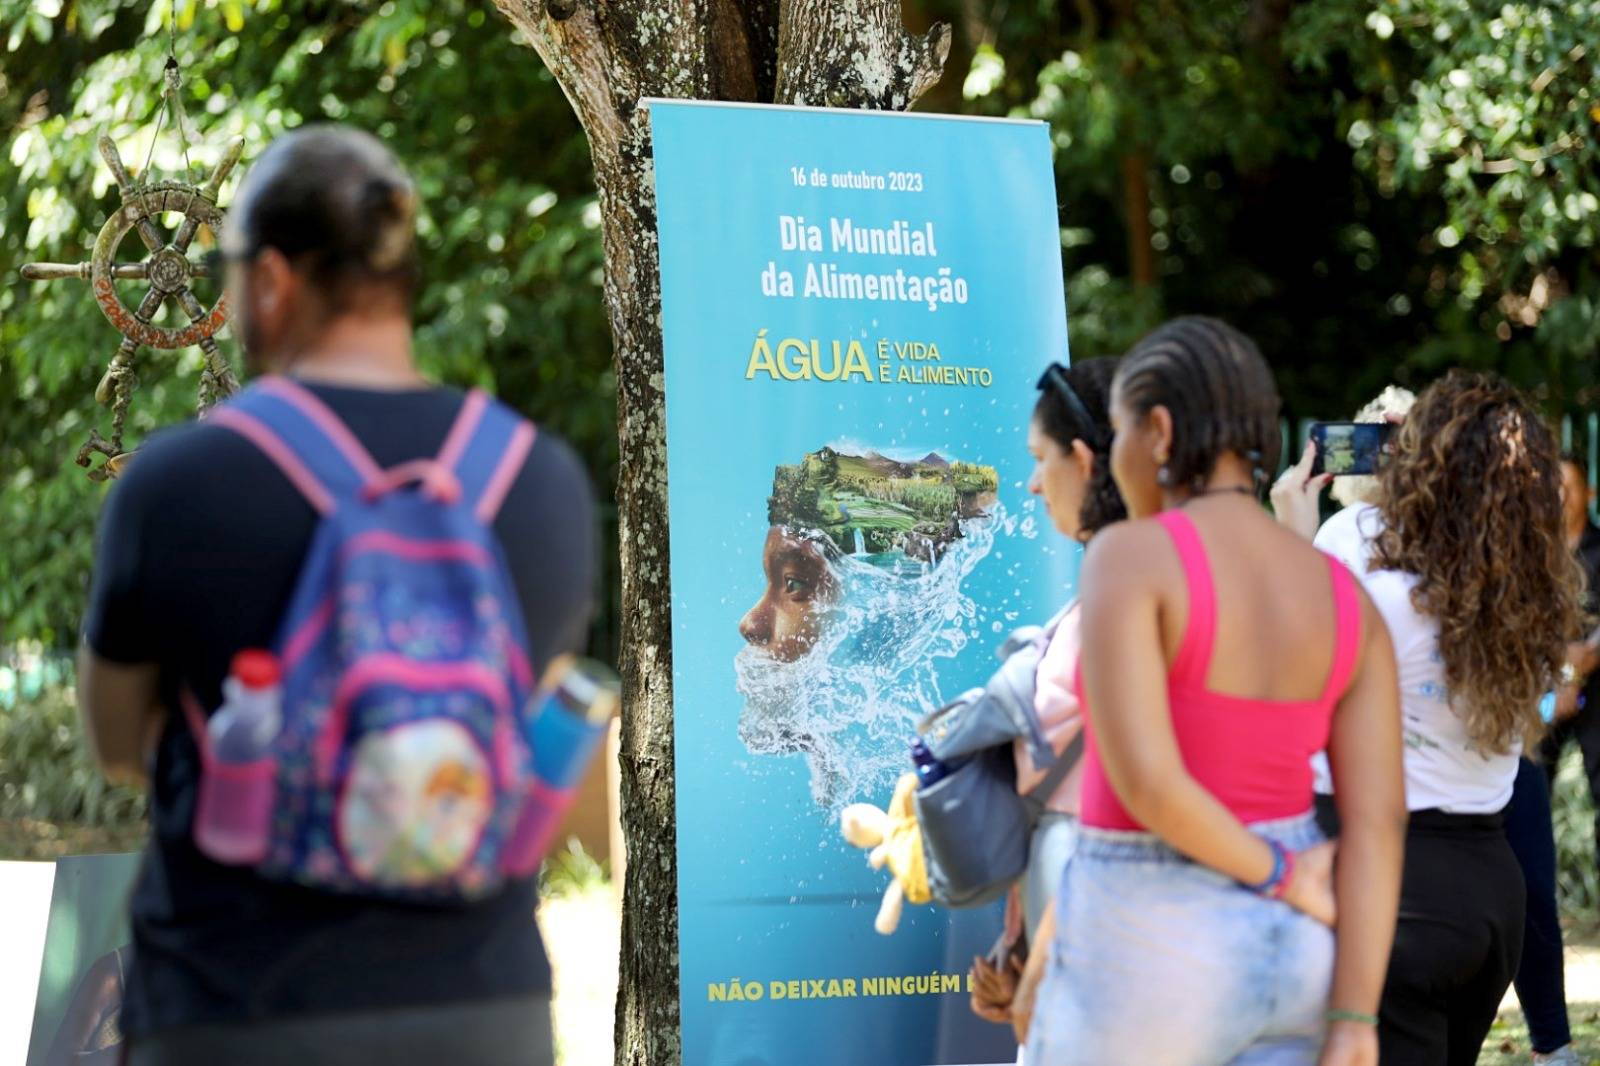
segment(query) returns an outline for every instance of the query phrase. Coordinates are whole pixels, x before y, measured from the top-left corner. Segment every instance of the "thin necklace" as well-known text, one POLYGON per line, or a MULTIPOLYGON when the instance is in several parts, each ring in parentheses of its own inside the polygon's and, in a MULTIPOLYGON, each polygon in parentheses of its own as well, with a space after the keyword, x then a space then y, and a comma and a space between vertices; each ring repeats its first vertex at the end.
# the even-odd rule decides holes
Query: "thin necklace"
POLYGON ((1254 498, 1256 494, 1255 490, 1251 487, 1234 485, 1205 488, 1192 492, 1190 500, 1204 496, 1232 493, 1244 495, 1254 498))

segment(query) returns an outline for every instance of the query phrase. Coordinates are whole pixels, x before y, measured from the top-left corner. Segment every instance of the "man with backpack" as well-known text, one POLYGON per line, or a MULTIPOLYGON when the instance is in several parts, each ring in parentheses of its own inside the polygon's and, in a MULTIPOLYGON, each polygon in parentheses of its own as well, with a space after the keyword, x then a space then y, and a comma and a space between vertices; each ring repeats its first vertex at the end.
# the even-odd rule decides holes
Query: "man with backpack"
POLYGON ((235 327, 256 383, 201 422, 155 435, 131 460, 104 509, 79 676, 80 703, 93 750, 108 773, 150 780, 151 839, 130 904, 134 947, 122 1016, 134 1066, 194 1063, 530 1064, 551 1062, 550 973, 534 920, 536 856, 524 845, 526 805, 536 793, 524 729, 537 679, 554 659, 582 648, 592 610, 596 542, 592 490, 569 448, 483 395, 429 386, 412 360, 410 311, 417 275, 414 184, 378 140, 346 127, 310 127, 282 138, 262 154, 236 195, 220 244, 235 327), (241 730, 216 727, 244 706, 269 708, 260 749, 239 762, 241 730))

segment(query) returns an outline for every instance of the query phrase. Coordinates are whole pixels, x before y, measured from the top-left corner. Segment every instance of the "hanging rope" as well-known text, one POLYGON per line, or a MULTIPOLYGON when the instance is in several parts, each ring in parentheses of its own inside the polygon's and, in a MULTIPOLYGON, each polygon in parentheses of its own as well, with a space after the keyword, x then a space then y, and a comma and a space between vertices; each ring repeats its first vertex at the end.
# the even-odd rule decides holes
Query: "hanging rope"
POLYGON ((176 52, 176 0, 169 0, 167 18, 169 30, 168 49, 163 71, 163 84, 155 129, 148 148, 144 167, 140 174, 141 183, 148 186, 155 147, 165 122, 168 109, 172 109, 184 163, 184 177, 188 182, 193 180, 193 167, 189 152, 190 147, 185 108, 182 99, 181 67, 176 52))

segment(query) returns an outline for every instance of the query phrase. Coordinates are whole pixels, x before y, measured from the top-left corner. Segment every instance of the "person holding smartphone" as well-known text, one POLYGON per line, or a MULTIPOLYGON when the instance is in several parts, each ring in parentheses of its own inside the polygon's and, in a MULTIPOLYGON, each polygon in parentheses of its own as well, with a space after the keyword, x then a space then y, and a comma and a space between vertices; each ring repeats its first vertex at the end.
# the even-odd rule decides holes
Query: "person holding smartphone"
MULTIPOLYGON (((1466 1066, 1475 1062, 1523 951, 1526 887, 1505 830, 1524 738, 1539 730, 1538 702, 1560 672, 1578 615, 1578 578, 1561 536, 1558 450, 1554 439, 1524 396, 1496 376, 1454 371, 1425 390, 1398 431, 1392 456, 1379 469, 1379 499, 1356 524, 1359 537, 1315 535, 1318 544, 1346 559, 1385 618, 1398 660, 1405 746, 1406 798, 1410 812, 1399 921, 1380 1010, 1379 1038, 1384 1066, 1466 1066)), ((1279 481, 1280 520, 1307 536, 1305 503, 1323 487, 1305 460, 1279 481)), ((1331 829, 1340 787, 1318 768, 1319 811, 1331 829)))

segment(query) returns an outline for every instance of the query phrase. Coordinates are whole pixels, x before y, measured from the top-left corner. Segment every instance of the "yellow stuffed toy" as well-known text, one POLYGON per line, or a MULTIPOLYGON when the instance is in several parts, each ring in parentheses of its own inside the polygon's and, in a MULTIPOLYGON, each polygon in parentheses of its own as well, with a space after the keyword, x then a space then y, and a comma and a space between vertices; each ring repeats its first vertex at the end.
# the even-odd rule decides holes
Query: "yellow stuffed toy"
POLYGON ((887 810, 863 803, 849 805, 841 814, 841 831, 846 841, 860 848, 871 849, 867 861, 876 870, 887 864, 894 879, 885 891, 874 925, 877 932, 887 936, 894 931, 900 919, 903 901, 924 905, 931 901, 925 865, 921 832, 912 798, 918 784, 915 774, 907 773, 899 779, 887 810))

